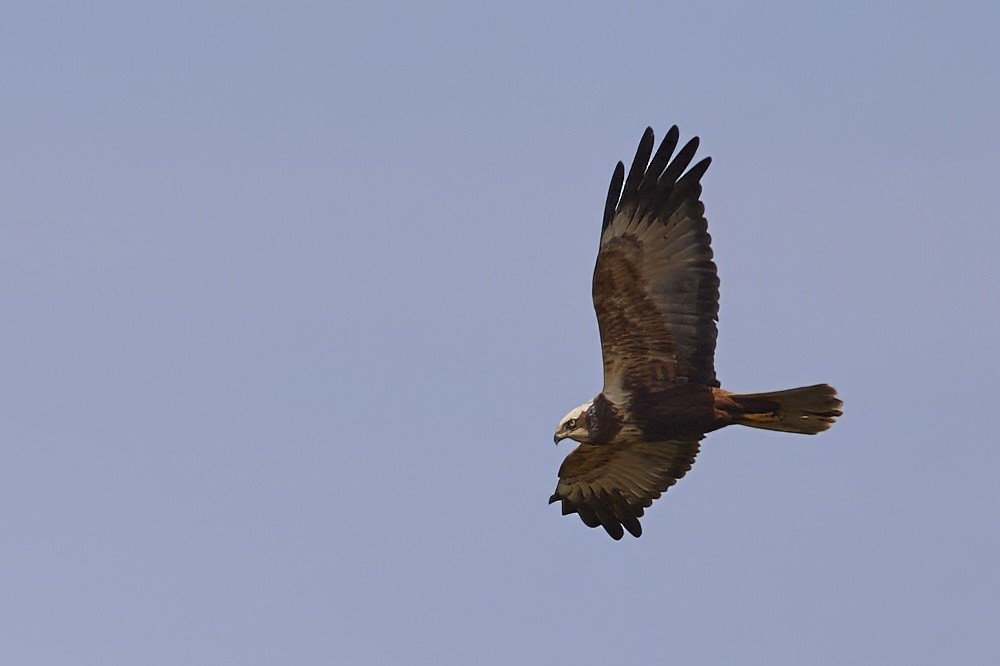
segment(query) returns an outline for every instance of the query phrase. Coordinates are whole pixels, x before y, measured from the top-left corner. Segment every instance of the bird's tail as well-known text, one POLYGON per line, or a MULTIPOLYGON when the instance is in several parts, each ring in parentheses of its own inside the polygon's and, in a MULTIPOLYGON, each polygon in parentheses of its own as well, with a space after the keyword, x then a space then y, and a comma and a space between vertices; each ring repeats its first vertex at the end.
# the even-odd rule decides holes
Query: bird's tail
POLYGON ((816 385, 766 393, 746 394, 735 394, 730 397, 738 404, 739 410, 735 423, 756 428, 803 434, 814 434, 827 430, 841 414, 842 401, 838 399, 834 388, 825 384, 816 385))

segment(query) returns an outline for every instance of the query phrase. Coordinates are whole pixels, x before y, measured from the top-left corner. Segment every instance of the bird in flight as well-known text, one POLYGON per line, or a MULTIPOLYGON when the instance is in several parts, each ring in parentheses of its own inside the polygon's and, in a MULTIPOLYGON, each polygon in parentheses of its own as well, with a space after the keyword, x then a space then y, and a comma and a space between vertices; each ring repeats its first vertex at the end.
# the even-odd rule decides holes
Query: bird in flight
POLYGON ((672 126, 655 152, 653 130, 646 128, 627 176, 622 161, 614 169, 605 208, 592 290, 599 327, 603 360, 603 389, 594 399, 571 410, 560 422, 554 434, 555 443, 567 438, 580 442, 560 466, 558 483, 549 503, 561 502, 563 516, 576 512, 588 527, 602 526, 614 540, 622 539, 625 529, 637 538, 643 532, 639 521, 650 504, 691 469, 704 434, 734 424, 771 430, 812 435, 828 429, 843 412, 834 388, 823 384, 766 393, 738 394, 721 389, 714 368, 719 302, 719 283, 704 212, 700 181, 711 161, 706 157, 689 169, 700 140, 695 136, 674 155, 679 139, 678 127, 672 126))

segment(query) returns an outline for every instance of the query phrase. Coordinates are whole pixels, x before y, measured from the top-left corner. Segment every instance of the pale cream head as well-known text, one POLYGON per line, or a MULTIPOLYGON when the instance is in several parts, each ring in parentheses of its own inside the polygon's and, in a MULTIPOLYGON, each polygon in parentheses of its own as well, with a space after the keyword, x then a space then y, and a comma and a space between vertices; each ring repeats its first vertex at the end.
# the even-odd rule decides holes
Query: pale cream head
POLYGON ((557 445, 563 439, 570 438, 580 442, 586 442, 589 436, 589 432, 584 414, 592 405, 592 401, 574 408, 561 419, 554 436, 554 440, 557 445))

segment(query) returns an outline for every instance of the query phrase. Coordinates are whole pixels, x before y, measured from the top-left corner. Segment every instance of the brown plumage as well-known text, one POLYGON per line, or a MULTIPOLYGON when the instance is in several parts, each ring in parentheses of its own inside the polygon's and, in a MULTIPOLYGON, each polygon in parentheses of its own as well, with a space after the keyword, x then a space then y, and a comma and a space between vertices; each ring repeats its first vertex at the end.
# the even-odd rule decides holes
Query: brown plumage
POLYGON ((590 528, 600 525, 615 539, 622 539, 625 529, 638 538, 643 511, 692 467, 704 434, 731 424, 811 435, 826 430, 841 413, 835 390, 825 384, 768 393, 734 394, 719 388, 714 367, 719 295, 719 284, 702 203, 700 181, 711 161, 707 157, 688 169, 699 144, 696 136, 671 159, 680 135, 674 125, 653 155, 653 131, 647 127, 627 176, 619 161, 609 188, 593 282, 593 298, 600 331, 605 383, 598 397, 568 413, 556 430, 555 441, 570 437, 581 443, 560 466, 558 487, 549 502, 561 501, 563 514, 577 513, 590 528))

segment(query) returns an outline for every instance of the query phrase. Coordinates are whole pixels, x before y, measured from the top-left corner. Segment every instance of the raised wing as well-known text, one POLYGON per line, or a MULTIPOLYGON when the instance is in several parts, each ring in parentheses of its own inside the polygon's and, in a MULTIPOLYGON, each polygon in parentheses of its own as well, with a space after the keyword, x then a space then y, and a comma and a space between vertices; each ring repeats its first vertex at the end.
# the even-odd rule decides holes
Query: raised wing
POLYGON ((578 513, 585 524, 593 528, 601 525, 613 539, 620 540, 627 529, 634 537, 639 537, 642 531, 639 520, 648 506, 691 469, 699 449, 700 437, 657 442, 618 443, 598 445, 580 444, 564 461, 559 471, 559 483, 548 503, 562 501, 562 515, 578 513))
POLYGON ((714 369, 714 355, 717 332, 719 284, 702 203, 700 180, 711 162, 707 157, 685 172, 699 146, 696 136, 671 159, 680 134, 674 125, 650 160, 654 143, 652 128, 646 129, 626 179, 623 164, 619 161, 611 181, 603 222, 600 248, 593 278, 593 297, 599 325, 604 365, 604 392, 612 397, 630 393, 633 387, 659 382, 685 381, 718 387, 714 369))

